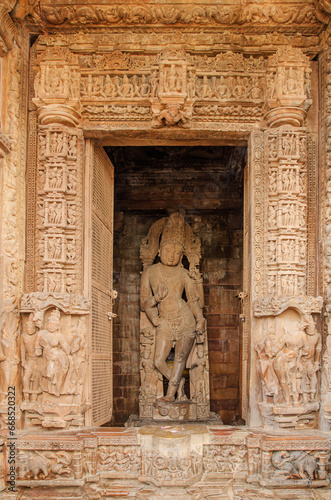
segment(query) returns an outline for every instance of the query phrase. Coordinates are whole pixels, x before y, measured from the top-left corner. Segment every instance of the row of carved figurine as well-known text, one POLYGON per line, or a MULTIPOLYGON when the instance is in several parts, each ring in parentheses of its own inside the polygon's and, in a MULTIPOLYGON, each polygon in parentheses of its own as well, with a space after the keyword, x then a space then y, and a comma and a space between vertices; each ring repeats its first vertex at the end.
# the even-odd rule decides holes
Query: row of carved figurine
POLYGON ((278 205, 274 204, 270 204, 269 207, 268 220, 269 228, 273 229, 277 227, 283 227, 306 228, 306 217, 307 207, 297 203, 282 202, 278 205))
POLYGON ((305 264, 305 262, 307 251, 307 242, 302 239, 283 239, 277 240, 273 239, 269 241, 269 254, 268 252, 269 263, 277 262, 305 264))
POLYGON ((39 244, 39 252, 41 257, 43 258, 44 262, 66 262, 71 263, 75 261, 76 257, 76 242, 73 236, 69 237, 62 234, 48 234, 44 236, 46 237, 40 239, 39 244))
POLYGON ((300 194, 305 194, 306 184, 306 172, 301 172, 296 168, 288 168, 288 166, 284 166, 282 169, 274 170, 270 171, 269 176, 269 193, 277 193, 281 191, 290 192, 296 192, 300 194))
POLYGON ((55 200, 51 199, 47 199, 42 202, 38 202, 38 212, 40 219, 40 221, 44 226, 55 227, 75 226, 76 220, 76 206, 75 202, 68 202, 65 200, 55 200))
MULTIPOLYGON (((261 475, 261 465, 263 461, 268 463, 268 477, 276 482, 290 479, 315 481, 326 479, 326 472, 327 452, 323 451, 299 450, 290 450, 284 449, 272 451, 268 457, 263 459, 260 448, 248 449, 246 445, 238 445, 227 444, 204 446, 203 456, 193 452, 182 457, 167 457, 156 451, 141 450, 139 446, 133 445, 100 445, 95 452, 87 449, 78 452, 62 449, 58 451, 44 450, 19 450, 17 462, 18 480, 31 479, 38 480, 62 478, 80 478, 86 475, 93 475, 97 472, 117 473, 128 474, 133 477, 139 474, 162 481, 175 481, 196 478, 201 472, 212 473, 248 473, 253 476, 261 475)), ((2 471, 4 465, 0 446, 0 482, 3 477, 2 471)))
POLYGON ((306 274, 299 274, 294 269, 292 274, 288 274, 288 269, 286 274, 268 274, 267 280, 268 288, 268 294, 273 296, 274 295, 290 296, 297 295, 306 295, 306 274))
POLYGON ((82 78, 81 87, 81 93, 83 97, 90 98, 94 97, 109 98, 130 98, 155 97, 158 95, 179 95, 184 94, 189 98, 242 99, 261 99, 263 96, 263 83, 261 79, 255 76, 251 77, 233 76, 229 77, 219 76, 207 76, 199 77, 190 71, 187 82, 182 73, 178 74, 178 70, 174 70, 175 74, 157 76, 156 70, 149 76, 143 74, 140 78, 136 75, 130 76, 126 75, 120 76, 94 76, 90 75, 82 78))
POLYGON ((53 267, 55 268, 47 268, 42 271, 38 272, 37 277, 37 288, 38 292, 65 293, 72 294, 76 292, 77 284, 76 278, 77 278, 76 274, 71 270, 65 270, 53 267))
POLYGON ((77 185, 76 176, 76 169, 66 169, 64 164, 54 164, 46 164, 45 169, 41 167, 38 171, 38 181, 39 189, 49 192, 65 192, 75 194, 77 185))
POLYGON ((306 136, 296 133, 286 132, 282 132, 279 136, 270 134, 268 138, 269 160, 277 159, 279 157, 298 158, 305 159, 307 154, 307 140, 306 136))
POLYGON ((68 134, 65 132, 56 131, 52 132, 48 131, 44 134, 39 134, 39 141, 40 147, 39 152, 41 156, 47 156, 56 154, 67 155, 72 158, 75 158, 77 154, 77 135, 72 134, 68 134))

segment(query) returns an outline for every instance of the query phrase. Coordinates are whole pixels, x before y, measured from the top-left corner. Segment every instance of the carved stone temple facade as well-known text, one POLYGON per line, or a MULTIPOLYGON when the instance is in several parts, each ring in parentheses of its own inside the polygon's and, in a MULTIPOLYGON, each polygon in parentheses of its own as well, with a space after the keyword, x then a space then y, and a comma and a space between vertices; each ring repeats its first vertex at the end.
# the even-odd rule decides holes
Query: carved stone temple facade
POLYGON ((191 0, 131 2, 127 0, 0 0, 0 498, 27 500, 113 500, 117 499, 162 500, 331 500, 331 0, 191 0))

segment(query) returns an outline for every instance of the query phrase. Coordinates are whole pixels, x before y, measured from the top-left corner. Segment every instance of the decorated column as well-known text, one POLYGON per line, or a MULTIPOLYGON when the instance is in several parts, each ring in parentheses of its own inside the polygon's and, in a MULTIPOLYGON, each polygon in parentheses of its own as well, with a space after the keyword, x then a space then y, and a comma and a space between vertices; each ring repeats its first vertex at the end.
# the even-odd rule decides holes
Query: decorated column
POLYGON ((322 345, 319 320, 323 302, 321 297, 316 297, 316 257, 315 252, 316 238, 314 193, 316 188, 315 169, 315 138, 307 132, 306 121, 307 110, 311 104, 311 69, 309 59, 300 50, 289 47, 279 49, 275 55, 269 57, 266 76, 267 96, 266 131, 259 134, 261 154, 260 168, 263 176, 261 180, 260 221, 253 230, 253 240, 259 234, 254 256, 255 267, 259 264, 259 283, 252 282, 254 325, 252 332, 252 399, 259 404, 251 406, 251 425, 258 423, 273 429, 285 428, 290 429, 317 428, 320 405, 320 374, 322 345))
POLYGON ((64 428, 84 425, 84 414, 88 408, 86 380, 87 366, 87 332, 86 315, 89 311, 88 303, 82 292, 82 218, 83 134, 80 127, 79 88, 80 82, 76 58, 65 48, 52 48, 45 51, 36 58, 34 69, 34 103, 37 109, 38 123, 38 137, 36 145, 36 160, 30 162, 29 181, 35 187, 34 198, 30 197, 31 211, 28 215, 28 252, 27 293, 22 297, 21 310, 23 317, 23 326, 21 347, 23 371, 22 392, 26 426, 37 425, 64 428))

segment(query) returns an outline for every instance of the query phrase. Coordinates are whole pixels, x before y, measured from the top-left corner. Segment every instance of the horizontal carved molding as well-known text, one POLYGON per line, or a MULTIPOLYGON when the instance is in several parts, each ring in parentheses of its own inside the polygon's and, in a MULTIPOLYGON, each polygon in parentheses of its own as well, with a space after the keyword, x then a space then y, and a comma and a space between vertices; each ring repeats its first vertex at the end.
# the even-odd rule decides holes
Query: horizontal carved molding
POLYGON ((258 317, 267 316, 275 316, 280 314, 289 308, 294 308, 303 314, 320 313, 322 309, 323 303, 322 297, 301 296, 295 297, 274 297, 264 297, 256 300, 254 304, 254 315, 258 317))
POLYGON ((21 302, 21 307, 20 309, 22 313, 27 313, 45 310, 54 307, 58 308, 67 314, 88 314, 90 311, 90 305, 88 299, 82 295, 65 293, 66 294, 56 293, 42 293, 36 292, 23 295, 21 302))
POLYGON ((179 26, 196 25, 222 25, 237 26, 248 25, 252 27, 270 25, 286 26, 290 30, 297 26, 304 26, 317 27, 325 20, 319 16, 314 5, 298 3, 287 3, 273 5, 269 4, 227 5, 221 5, 178 4, 174 5, 169 3, 164 5, 155 5, 137 4, 129 5, 117 4, 109 6, 101 5, 44 5, 41 9, 41 15, 44 22, 54 26, 68 25, 73 26, 81 24, 86 26, 119 25, 162 25, 166 26, 173 25, 179 26))

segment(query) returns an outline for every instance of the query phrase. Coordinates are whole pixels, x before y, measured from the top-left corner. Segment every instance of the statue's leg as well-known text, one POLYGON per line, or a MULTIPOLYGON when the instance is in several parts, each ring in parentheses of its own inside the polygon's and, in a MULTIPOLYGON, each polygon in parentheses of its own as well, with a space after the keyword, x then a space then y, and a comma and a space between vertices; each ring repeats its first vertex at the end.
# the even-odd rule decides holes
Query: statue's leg
POLYGON ((169 380, 171 376, 172 371, 170 367, 166 362, 166 360, 171 350, 172 346, 172 337, 171 333, 168 329, 163 327, 157 330, 155 344, 155 366, 160 372, 163 375, 169 380))
POLYGON ((194 337, 188 336, 184 336, 181 339, 176 341, 175 352, 175 356, 174 363, 171 375, 169 382, 167 393, 167 398, 174 398, 179 386, 185 367, 187 359, 192 347, 194 341, 194 337))

